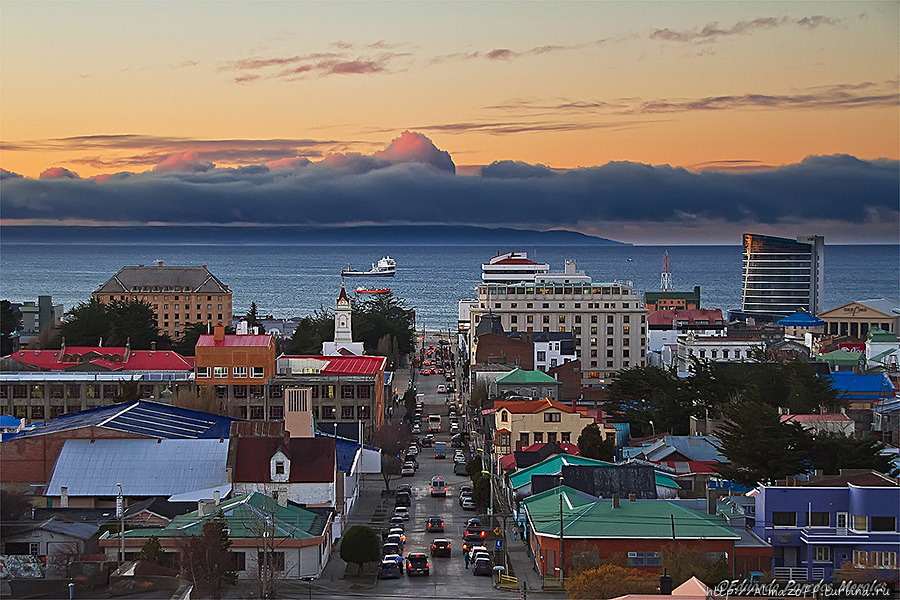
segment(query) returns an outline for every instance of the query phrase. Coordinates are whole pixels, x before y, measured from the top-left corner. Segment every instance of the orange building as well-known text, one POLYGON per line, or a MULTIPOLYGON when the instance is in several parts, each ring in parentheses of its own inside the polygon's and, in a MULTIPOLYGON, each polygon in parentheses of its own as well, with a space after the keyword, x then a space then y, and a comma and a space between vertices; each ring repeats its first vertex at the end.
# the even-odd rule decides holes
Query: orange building
POLYGON ((213 325, 230 325, 232 316, 232 291, 212 274, 205 265, 200 267, 164 266, 163 261, 158 261, 157 266, 148 267, 144 265, 124 267, 92 293, 93 298, 105 303, 120 300, 142 301, 153 307, 159 329, 173 338, 180 337, 186 324, 201 323, 213 325))
POLYGON ((265 385, 276 373, 275 339, 270 335, 256 335, 252 334, 226 335, 223 326, 215 326, 213 335, 201 335, 195 347, 195 381, 198 386, 209 385, 223 386, 228 385, 265 385))

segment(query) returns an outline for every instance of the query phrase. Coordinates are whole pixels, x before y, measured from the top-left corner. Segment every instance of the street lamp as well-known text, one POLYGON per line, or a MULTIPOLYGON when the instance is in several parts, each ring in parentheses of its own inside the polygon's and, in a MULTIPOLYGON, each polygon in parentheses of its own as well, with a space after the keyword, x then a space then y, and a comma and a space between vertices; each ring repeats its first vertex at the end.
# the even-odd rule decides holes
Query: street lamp
POLYGON ((655 437, 655 426, 653 420, 649 420, 649 424, 651 427, 653 437, 654 435, 655 437))

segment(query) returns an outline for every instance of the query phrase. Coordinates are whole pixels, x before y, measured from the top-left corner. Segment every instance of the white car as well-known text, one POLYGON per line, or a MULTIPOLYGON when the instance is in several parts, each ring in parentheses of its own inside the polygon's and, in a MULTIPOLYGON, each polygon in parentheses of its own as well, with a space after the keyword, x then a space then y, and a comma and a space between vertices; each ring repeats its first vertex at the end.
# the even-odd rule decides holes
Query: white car
POLYGON ((464 497, 462 500, 462 506, 463 510, 475 510, 476 506, 473 500, 469 497, 464 497))
POLYGON ((415 434, 419 434, 421 433, 421 429, 420 425, 416 424, 412 429, 412 433, 415 434))
POLYGON ((400 506, 394 509, 393 516, 398 516, 408 521, 410 518, 410 513, 407 507, 400 506))
POLYGON ((409 476, 411 477, 415 475, 416 470, 414 464, 410 462, 405 462, 402 466, 400 473, 400 475, 404 477, 409 476))
POLYGON ((457 463, 467 463, 465 455, 460 452, 457 452, 454 456, 454 462, 457 463))
POLYGON ((407 450, 407 455, 410 456, 415 456, 417 455, 419 451, 417 446, 415 445, 410 445, 408 449, 407 450))
POLYGON ((446 393, 446 386, 443 384, 439 384, 437 387, 437 393, 446 393))

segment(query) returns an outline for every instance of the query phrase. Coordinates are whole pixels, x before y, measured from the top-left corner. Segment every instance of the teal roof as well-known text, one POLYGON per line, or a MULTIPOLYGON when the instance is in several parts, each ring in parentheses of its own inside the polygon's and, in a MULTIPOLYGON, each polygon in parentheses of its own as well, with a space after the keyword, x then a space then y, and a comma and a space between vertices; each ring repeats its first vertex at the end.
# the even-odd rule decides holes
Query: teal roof
POLYGON ((894 333, 877 328, 874 328, 869 330, 866 337, 868 341, 874 342, 895 343, 898 341, 898 335, 894 333))
POLYGON ((203 524, 207 521, 213 519, 220 510, 223 514, 229 527, 229 535, 232 539, 245 538, 255 539, 260 536, 260 525, 267 517, 274 518, 275 537, 279 539, 306 539, 323 535, 329 520, 328 516, 295 505, 279 506, 274 499, 258 492, 253 492, 220 502, 215 515, 199 516, 199 512, 195 511, 175 517, 164 529, 135 529, 124 532, 124 538, 146 538, 152 535, 162 538, 182 537, 201 534, 203 524))
POLYGON ((510 385, 547 384, 551 384, 555 385, 559 384, 558 380, 540 371, 527 371, 517 368, 495 380, 497 384, 510 385))
POLYGON ((558 538, 560 531, 560 496, 562 496, 562 517, 564 538, 655 539, 672 539, 672 524, 674 519, 675 539, 728 539, 737 541, 741 538, 721 517, 710 515, 663 500, 650 500, 631 502, 626 499, 620 501, 619 508, 613 508, 611 500, 602 500, 566 486, 561 486, 532 496, 523 500, 527 520, 537 534, 558 538))
MULTIPOLYGON (((552 475, 561 474, 563 466, 616 466, 616 464, 575 455, 561 454, 555 454, 541 462, 526 468, 518 470, 509 477, 513 490, 530 484, 533 475, 552 475)), ((670 475, 659 471, 655 471, 656 486, 679 489, 678 485, 670 475)))
POLYGON ((855 366, 858 362, 863 353, 857 352, 852 352, 840 349, 817 356, 816 360, 820 362, 825 362, 831 365, 844 366, 855 366))

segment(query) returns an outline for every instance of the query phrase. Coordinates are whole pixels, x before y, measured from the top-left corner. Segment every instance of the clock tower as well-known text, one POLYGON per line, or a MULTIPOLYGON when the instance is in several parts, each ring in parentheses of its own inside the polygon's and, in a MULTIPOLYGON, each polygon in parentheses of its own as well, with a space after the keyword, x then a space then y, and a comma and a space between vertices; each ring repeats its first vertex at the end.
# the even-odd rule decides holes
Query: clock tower
POLYGON ((341 292, 335 302, 334 321, 334 341, 323 342, 322 354, 325 356, 346 355, 362 356, 364 352, 362 342, 354 342, 352 336, 351 313, 351 303, 342 282, 341 292))

